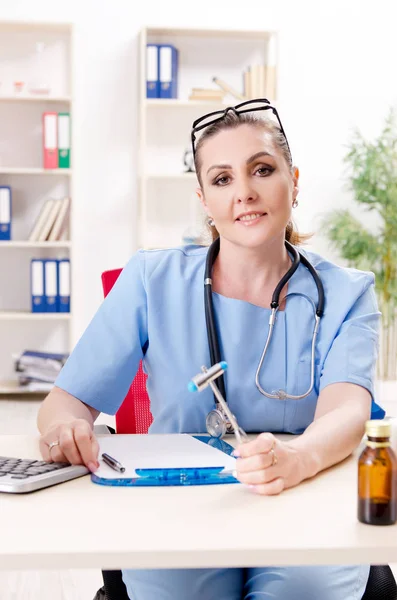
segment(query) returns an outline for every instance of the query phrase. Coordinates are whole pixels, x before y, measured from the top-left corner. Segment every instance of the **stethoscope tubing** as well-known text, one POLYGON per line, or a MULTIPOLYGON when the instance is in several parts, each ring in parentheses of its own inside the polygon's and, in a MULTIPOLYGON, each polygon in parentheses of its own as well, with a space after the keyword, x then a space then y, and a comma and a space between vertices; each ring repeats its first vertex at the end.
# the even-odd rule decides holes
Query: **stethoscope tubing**
MULTIPOLYGON (((314 386, 315 348, 320 321, 324 313, 325 296, 322 282, 316 270, 306 258, 291 244, 285 239, 285 245, 288 251, 292 254, 293 262, 290 268, 277 285, 273 293, 271 304, 271 311, 268 334, 263 352, 256 372, 255 383, 261 394, 269 398, 298 400, 304 398, 310 394, 314 386), (315 315, 315 324, 312 337, 311 352, 311 367, 310 386, 306 393, 299 395, 291 395, 282 389, 274 394, 265 391, 260 385, 259 376, 262 365, 271 341, 277 312, 279 308, 280 295, 282 290, 298 268, 301 262, 308 269, 317 287, 318 296, 317 307, 312 299, 303 294, 297 293, 288 294, 286 298, 295 295, 303 296, 312 304, 315 315)), ((218 336, 215 322, 212 291, 212 268, 220 249, 220 238, 216 238, 209 248, 206 259, 204 282, 204 299, 206 324, 211 364, 213 365, 221 361, 218 336)), ((218 379, 219 390, 226 401, 226 394, 223 374, 218 379)), ((215 402, 217 406, 219 402, 215 395, 215 402)))

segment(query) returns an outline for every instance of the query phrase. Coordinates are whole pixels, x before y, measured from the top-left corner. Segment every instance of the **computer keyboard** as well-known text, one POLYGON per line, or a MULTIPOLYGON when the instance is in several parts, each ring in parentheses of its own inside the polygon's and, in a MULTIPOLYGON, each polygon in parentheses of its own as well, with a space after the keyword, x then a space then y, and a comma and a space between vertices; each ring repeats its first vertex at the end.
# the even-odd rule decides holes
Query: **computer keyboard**
POLYGON ((25 459, 0 456, 0 492, 19 493, 31 492, 43 488, 47 487, 73 479, 89 473, 89 469, 82 465, 71 465, 68 463, 48 463, 41 460, 25 459))

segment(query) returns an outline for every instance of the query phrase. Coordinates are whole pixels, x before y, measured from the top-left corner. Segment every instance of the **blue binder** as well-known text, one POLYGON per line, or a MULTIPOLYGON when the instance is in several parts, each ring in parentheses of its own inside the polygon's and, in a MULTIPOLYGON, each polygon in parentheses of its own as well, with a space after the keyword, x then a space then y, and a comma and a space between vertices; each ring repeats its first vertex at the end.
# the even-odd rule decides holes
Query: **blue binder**
POLYGON ((55 259, 48 259, 43 261, 44 263, 44 288, 45 300, 46 312, 52 313, 59 312, 58 309, 58 261, 55 259))
POLYGON ((146 50, 146 98, 159 98, 159 52, 158 45, 154 44, 148 44, 146 50))
POLYGON ((31 297, 31 311, 35 313, 39 313, 46 312, 45 294, 44 287, 44 261, 39 259, 31 259, 30 277, 31 297))
MULTIPOLYGON (((177 486, 206 485, 239 483, 237 479, 229 472, 223 472, 224 466, 214 467, 175 469, 135 469, 138 477, 134 478, 128 478, 116 477, 113 479, 102 478, 92 473, 91 478, 92 482, 100 485, 129 487, 140 486, 177 486)), ((213 438, 206 436, 192 436, 202 442, 212 446, 231 456, 234 448, 223 440, 213 438)))
POLYGON ((58 262, 58 295, 57 304, 59 312, 66 313, 70 313, 70 259, 59 259, 58 262))
POLYGON ((160 98, 169 99, 176 99, 178 96, 177 90, 178 84, 178 50, 173 46, 169 44, 159 45, 159 69, 160 91, 160 98))
POLYGON ((11 232, 12 210, 12 201, 11 188, 8 186, 0 186, 0 241, 7 241, 11 240, 11 232))

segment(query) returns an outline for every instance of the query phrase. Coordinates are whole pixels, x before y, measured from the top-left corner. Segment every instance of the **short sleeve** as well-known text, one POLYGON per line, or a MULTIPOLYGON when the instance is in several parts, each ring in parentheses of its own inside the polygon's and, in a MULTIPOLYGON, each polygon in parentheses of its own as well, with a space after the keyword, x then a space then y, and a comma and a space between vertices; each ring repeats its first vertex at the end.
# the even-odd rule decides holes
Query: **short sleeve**
POLYGON ((137 371, 139 363, 143 356, 143 349, 147 343, 147 301, 144 283, 144 253, 137 252, 127 264, 75 347, 55 382, 56 385, 95 409, 110 414, 115 414, 122 402, 137 371))
POLYGON ((378 351, 379 322, 380 318, 375 294, 373 277, 371 274, 366 281, 363 292, 359 296, 346 316, 330 348, 325 360, 320 379, 320 391, 330 384, 341 382, 350 382, 364 387, 374 396, 374 389, 375 370, 378 351))

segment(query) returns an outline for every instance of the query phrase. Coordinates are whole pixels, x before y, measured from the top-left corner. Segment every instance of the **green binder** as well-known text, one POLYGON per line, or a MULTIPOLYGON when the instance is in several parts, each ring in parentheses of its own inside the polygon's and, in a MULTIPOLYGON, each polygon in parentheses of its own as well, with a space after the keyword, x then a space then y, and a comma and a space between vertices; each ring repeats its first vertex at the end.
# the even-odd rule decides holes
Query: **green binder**
POLYGON ((70 168, 70 113, 58 113, 58 148, 59 168, 70 168))

